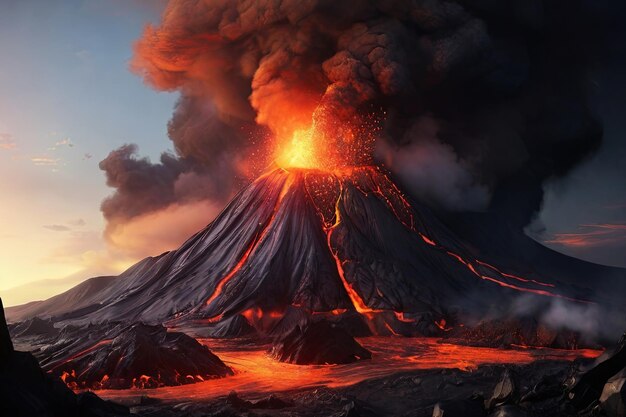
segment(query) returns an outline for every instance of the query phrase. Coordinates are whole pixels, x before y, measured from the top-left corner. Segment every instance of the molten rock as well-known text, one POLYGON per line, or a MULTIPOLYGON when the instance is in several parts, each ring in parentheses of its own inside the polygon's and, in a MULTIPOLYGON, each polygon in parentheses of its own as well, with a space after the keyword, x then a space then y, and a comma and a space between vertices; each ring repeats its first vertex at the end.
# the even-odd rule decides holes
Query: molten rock
POLYGON ((342 364, 351 363, 361 359, 371 359, 371 353, 352 338, 349 334, 327 321, 309 322, 302 327, 297 326, 288 334, 276 342, 271 350, 271 354, 280 361, 298 364, 342 364))
POLYGON ((53 373, 60 376, 71 387, 97 389, 152 388, 192 383, 233 374, 232 370, 206 347, 200 344, 194 339, 182 333, 168 332, 163 326, 153 326, 139 323, 125 329, 111 340, 103 340, 85 351, 80 352, 50 368, 53 373))

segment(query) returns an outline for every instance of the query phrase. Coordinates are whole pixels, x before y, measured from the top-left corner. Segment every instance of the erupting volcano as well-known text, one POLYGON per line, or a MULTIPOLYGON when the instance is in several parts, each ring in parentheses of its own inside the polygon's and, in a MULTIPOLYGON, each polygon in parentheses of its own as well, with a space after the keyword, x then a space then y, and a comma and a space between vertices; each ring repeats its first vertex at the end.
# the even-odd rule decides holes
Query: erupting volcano
POLYGON ((310 130, 296 132, 290 142, 281 150, 275 167, 264 174, 239 193, 215 220, 176 250, 140 262, 99 291, 97 298, 64 307, 61 318, 70 322, 143 321, 179 326, 191 322, 212 325, 241 314, 262 332, 266 332, 289 311, 298 310, 308 316, 323 314, 343 317, 358 313, 374 334, 419 334, 446 333, 456 325, 464 326, 477 321, 494 308, 505 310, 512 300, 523 295, 581 304, 589 303, 588 295, 567 280, 561 281, 549 276, 522 276, 491 260, 482 259, 425 207, 410 201, 381 166, 356 165, 345 159, 341 165, 323 151, 337 147, 324 146, 310 130))

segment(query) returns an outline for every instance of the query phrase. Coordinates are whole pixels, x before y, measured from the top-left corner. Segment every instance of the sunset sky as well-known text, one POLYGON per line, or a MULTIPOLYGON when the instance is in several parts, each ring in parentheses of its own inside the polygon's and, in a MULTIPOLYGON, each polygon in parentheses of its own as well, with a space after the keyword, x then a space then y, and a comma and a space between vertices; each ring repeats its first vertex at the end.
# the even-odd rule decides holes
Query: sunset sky
MULTIPOLYGON (((119 272, 141 257, 166 249, 185 238, 185 234, 210 220, 220 208, 205 204, 184 207, 188 221, 185 225, 167 223, 169 212, 142 219, 127 230, 115 244, 105 242, 102 235, 105 224, 100 209, 101 201, 111 193, 97 164, 112 150, 126 143, 137 143, 141 155, 156 159, 172 146, 167 137, 167 125, 178 94, 154 91, 128 69, 133 45, 147 22, 157 22, 165 2, 145 0, 102 0, 40 1, 4 0, 0 8, 0 196, 0 294, 8 306, 51 296, 91 276, 119 272), (159 227, 159 231, 145 235, 146 230, 159 227), (36 286, 23 286, 35 282, 36 286)), ((626 148, 623 137, 626 127, 623 111, 626 105, 626 83, 622 78, 623 62, 601 70, 594 77, 592 102, 605 124, 605 143, 596 155, 576 169, 567 179, 546 184, 548 192, 539 221, 532 225, 530 233, 559 251, 600 263, 626 266, 626 148)), ((171 206, 170 212, 182 209, 171 206)))

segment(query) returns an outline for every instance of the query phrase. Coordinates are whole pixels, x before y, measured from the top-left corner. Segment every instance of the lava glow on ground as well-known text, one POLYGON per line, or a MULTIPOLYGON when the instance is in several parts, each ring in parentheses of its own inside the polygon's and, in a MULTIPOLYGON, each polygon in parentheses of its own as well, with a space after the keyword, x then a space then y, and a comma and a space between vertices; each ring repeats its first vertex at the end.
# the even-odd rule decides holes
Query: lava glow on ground
POLYGON ((433 369, 450 369, 455 368, 470 371, 483 364, 526 364, 540 359, 571 360, 582 357, 595 358, 603 352, 596 350, 569 350, 520 348, 507 350, 440 343, 436 338, 406 338, 368 337, 358 339, 361 344, 372 352, 372 359, 345 365, 295 365, 280 362, 267 355, 267 346, 249 345, 239 340, 197 339, 206 345, 236 372, 234 376, 194 384, 145 390, 139 389, 98 391, 99 396, 109 399, 131 398, 146 395, 164 400, 207 400, 226 395, 233 391, 245 394, 260 394, 321 386, 337 388, 352 385, 368 379, 386 376, 403 371, 433 369))

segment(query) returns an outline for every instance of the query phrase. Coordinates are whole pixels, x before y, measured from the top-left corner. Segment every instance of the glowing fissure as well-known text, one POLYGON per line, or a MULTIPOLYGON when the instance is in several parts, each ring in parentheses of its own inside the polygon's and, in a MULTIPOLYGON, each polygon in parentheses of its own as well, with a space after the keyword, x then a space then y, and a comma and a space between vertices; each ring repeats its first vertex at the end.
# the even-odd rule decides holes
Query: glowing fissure
POLYGON ((339 192, 339 196, 335 204, 335 224, 329 228, 326 229, 327 241, 328 248, 331 255, 335 260, 337 271, 343 286, 347 293, 356 311, 361 314, 365 314, 365 315, 382 311, 383 310, 376 310, 369 307, 367 305, 358 293, 346 279, 342 261, 338 256, 338 252, 333 249, 331 241, 332 234, 335 229, 341 223, 339 205, 343 191, 343 187, 339 181, 340 187, 339 192))
MULTIPOLYGON (((572 298, 541 289, 528 288, 506 282, 491 276, 480 273, 472 263, 466 260, 458 254, 451 251, 440 245, 428 236, 416 229, 411 205, 394 183, 384 173, 380 173, 385 181, 384 185, 390 189, 392 195, 400 201, 409 215, 410 220, 408 223, 401 218, 398 211, 387 194, 382 188, 380 183, 372 177, 370 179, 375 186, 370 191, 383 200, 398 221, 413 233, 417 233, 425 243, 434 248, 442 250, 462 264, 473 274, 482 279, 513 290, 531 293, 542 296, 547 296, 560 298, 576 302, 588 303, 589 301, 572 298)), ((507 278, 530 284, 546 287, 555 288, 554 284, 534 280, 503 272, 494 266, 476 259, 476 263, 492 270, 501 276, 507 278)), ((356 186, 365 196, 369 193, 356 186)), ((367 167, 366 169, 371 170, 376 168, 367 167)))
MULTIPOLYGON (((89 353, 101 346, 110 344, 112 341, 112 339, 104 339, 90 347, 79 352, 60 362, 55 364, 56 365, 51 366, 49 372, 50 372, 67 363, 73 360, 89 353)), ((75 371, 73 371, 75 375, 75 371)))
POLYGON ((532 279, 528 279, 514 275, 502 272, 494 266, 479 260, 475 260, 479 264, 485 266, 495 271, 501 275, 507 277, 520 281, 524 282, 533 283, 542 286, 551 287, 555 287, 555 284, 546 283, 532 279))

